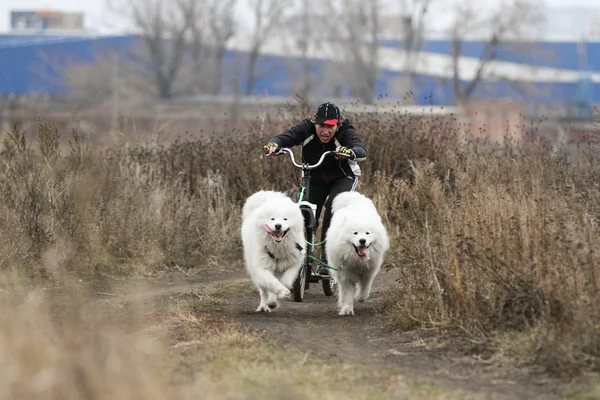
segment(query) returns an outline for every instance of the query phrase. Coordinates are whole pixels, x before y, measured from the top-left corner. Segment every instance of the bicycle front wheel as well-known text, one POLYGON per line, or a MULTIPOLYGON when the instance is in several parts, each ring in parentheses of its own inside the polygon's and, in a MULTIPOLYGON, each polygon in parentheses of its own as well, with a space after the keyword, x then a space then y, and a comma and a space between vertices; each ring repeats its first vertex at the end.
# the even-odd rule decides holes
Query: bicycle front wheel
POLYGON ((293 288, 293 296, 295 302, 302 302, 304 297, 306 285, 308 272, 307 264, 303 263, 302 267, 300 269, 297 277, 294 283, 293 288))
POLYGON ((330 278, 321 278, 323 290, 325 295, 328 296, 332 296, 335 294, 337 287, 337 283, 333 277, 328 277, 330 278))
POLYGON ((309 289, 310 285, 310 278, 312 271, 312 257, 315 251, 313 245, 312 247, 309 243, 313 243, 314 233, 310 227, 307 227, 306 230, 305 238, 308 243, 306 244, 306 251, 304 260, 303 264, 293 285, 294 301, 299 302, 303 301, 305 291, 309 289))

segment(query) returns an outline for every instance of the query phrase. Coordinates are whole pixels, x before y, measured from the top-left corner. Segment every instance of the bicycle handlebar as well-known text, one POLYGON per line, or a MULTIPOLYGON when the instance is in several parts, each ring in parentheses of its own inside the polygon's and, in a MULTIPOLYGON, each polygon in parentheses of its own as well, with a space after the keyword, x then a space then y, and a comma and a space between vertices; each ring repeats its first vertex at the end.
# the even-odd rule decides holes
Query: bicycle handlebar
POLYGON ((316 168, 320 166, 324 160, 326 156, 331 155, 337 155, 341 156, 348 157, 348 155, 340 153, 333 151, 327 151, 322 154, 319 160, 316 164, 310 165, 306 164, 302 165, 303 164, 298 164, 295 160, 293 152, 288 148, 282 148, 277 151, 267 155, 267 156, 274 155, 280 155, 286 152, 290 157, 293 165, 299 168, 305 168, 311 170, 316 168))

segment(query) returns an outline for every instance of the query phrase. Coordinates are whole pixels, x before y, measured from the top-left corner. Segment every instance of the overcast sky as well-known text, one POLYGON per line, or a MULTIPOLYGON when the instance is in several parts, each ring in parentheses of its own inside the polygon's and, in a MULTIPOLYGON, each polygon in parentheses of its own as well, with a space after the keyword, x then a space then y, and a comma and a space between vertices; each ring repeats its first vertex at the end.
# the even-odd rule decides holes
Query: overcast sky
MULTIPOLYGON (((25 10, 47 8, 68 11, 85 12, 85 24, 87 28, 99 31, 106 32, 114 31, 122 27, 123 22, 115 20, 115 15, 109 11, 106 5, 108 0, 89 0, 85 2, 81 0, 0 0, 0 32, 7 32, 9 29, 11 10, 25 10)), ((547 5, 555 7, 567 7, 582 6, 596 8, 600 14, 600 0, 544 0, 547 5)), ((489 0, 487 4, 498 3, 503 0, 489 0)), ((247 0, 239 0, 244 4, 247 0)), ((394 0, 386 0, 390 3, 394 0)), ((576 24, 580 21, 572 21, 576 24)))

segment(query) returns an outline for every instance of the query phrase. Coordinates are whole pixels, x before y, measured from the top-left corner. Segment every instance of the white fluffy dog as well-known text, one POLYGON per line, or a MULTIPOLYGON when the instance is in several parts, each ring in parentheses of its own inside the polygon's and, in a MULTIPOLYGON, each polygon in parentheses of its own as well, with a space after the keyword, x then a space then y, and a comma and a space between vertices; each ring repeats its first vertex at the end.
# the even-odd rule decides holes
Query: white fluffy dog
POLYGON ((290 290, 301 268, 305 253, 304 222, 302 214, 298 206, 284 193, 272 191, 259 191, 248 197, 243 208, 241 233, 244 251, 244 258, 247 272, 260 293, 260 303, 256 311, 270 312, 272 308, 278 307, 278 300, 291 294, 290 290))
POLYGON ((325 248, 329 263, 333 267, 338 268, 331 273, 339 285, 338 298, 338 307, 339 315, 354 315, 354 300, 364 302, 370 295, 372 283, 382 264, 386 252, 390 247, 387 231, 372 201, 365 196, 357 192, 343 192, 336 196, 332 203, 332 217, 330 226, 327 232, 327 240, 325 244, 325 248))

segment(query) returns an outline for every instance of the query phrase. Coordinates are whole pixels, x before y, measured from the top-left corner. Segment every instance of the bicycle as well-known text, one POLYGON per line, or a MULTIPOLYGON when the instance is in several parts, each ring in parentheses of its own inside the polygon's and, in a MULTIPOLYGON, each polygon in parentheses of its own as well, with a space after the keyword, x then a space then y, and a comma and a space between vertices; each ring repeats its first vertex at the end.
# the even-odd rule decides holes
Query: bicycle
POLYGON ((315 252, 315 247, 324 243, 314 243, 313 241, 316 235, 317 226, 316 213, 317 205, 303 199, 308 198, 310 183, 310 171, 320 166, 326 157, 330 155, 347 156, 347 155, 331 151, 324 152, 317 163, 313 165, 305 163, 300 164, 296 162, 292 151, 288 148, 282 148, 270 155, 281 155, 285 153, 289 155, 294 166, 302 169, 302 181, 298 200, 298 204, 304 218, 305 226, 305 240, 307 245, 307 249, 304 262, 293 285, 293 293, 294 301, 299 302, 303 301, 305 291, 310 288, 310 283, 317 283, 321 280, 323 291, 326 296, 331 296, 335 294, 337 284, 332 276, 323 276, 316 274, 313 268, 313 260, 330 268, 332 268, 314 256, 315 252))

